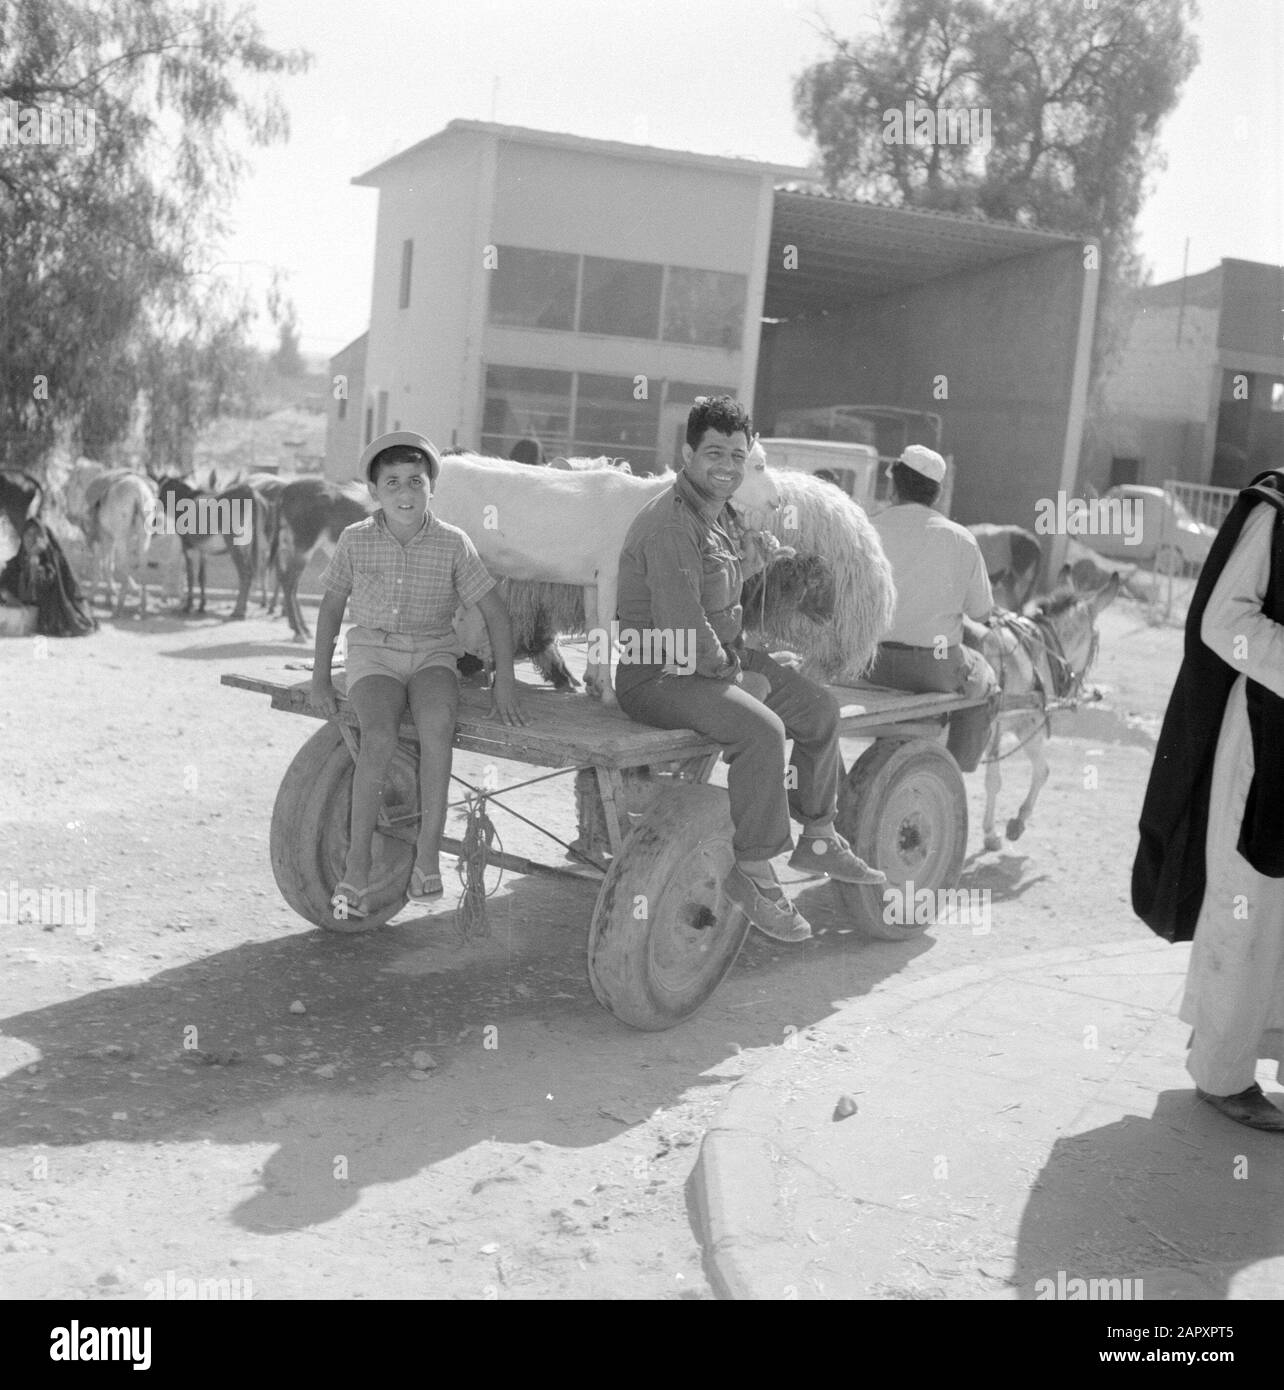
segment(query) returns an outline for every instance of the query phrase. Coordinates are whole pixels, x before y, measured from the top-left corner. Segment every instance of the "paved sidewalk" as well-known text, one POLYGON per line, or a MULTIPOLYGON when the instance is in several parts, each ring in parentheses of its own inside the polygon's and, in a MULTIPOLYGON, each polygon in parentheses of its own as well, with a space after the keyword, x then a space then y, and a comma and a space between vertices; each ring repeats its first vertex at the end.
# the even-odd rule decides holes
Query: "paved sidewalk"
POLYGON ((1176 1019, 1189 948, 1144 941, 1135 944, 1067 949, 1008 958, 912 984, 885 984, 794 1039, 736 1087, 705 1137, 693 1179, 710 1277, 722 1297, 766 1299, 1105 1297, 1115 1286, 1074 1284, 1075 1279, 1140 1279, 1144 1298, 1278 1298, 1284 1296, 1284 1138, 1240 1127, 1197 1101, 1183 1062, 1189 1030, 1176 1019), (844 1095, 857 1107, 847 1118, 834 1118, 844 1095))

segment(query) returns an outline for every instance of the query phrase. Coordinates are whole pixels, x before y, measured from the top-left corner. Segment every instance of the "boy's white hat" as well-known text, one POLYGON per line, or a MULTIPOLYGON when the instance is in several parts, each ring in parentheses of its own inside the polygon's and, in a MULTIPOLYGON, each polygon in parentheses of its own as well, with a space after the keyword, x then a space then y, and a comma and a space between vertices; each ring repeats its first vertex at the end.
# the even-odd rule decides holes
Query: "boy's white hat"
POLYGON ((396 431, 381 435, 367 445, 359 460, 358 473, 366 482, 370 481, 370 467, 376 457, 386 449, 399 446, 418 449, 425 453, 428 459, 430 480, 435 482, 440 472, 440 458, 435 446, 422 434, 412 431, 396 431))
POLYGON ((919 444, 906 447, 897 461, 935 482, 940 484, 944 479, 948 468, 944 459, 939 453, 919 444))

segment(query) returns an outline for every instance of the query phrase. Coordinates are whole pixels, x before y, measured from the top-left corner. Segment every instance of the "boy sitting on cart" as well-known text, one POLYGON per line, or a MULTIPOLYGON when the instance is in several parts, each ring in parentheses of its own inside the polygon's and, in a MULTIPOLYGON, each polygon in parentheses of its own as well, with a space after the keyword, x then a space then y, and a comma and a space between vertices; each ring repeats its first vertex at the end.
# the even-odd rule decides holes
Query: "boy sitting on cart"
POLYGON ((477 604, 485 620, 496 664, 491 713, 511 725, 526 723, 516 699, 510 619, 471 539, 460 529, 436 519, 428 505, 441 465, 436 448, 418 432, 400 431, 382 435, 365 448, 358 467, 379 510, 343 531, 321 580, 325 590, 316 625, 312 704, 329 716, 338 710, 331 674, 332 653, 350 597, 355 624, 347 634, 347 693, 360 725, 360 745, 353 782, 350 844, 343 875, 330 902, 337 920, 367 916, 372 844, 384 782, 397 748, 400 723, 408 703, 420 744, 421 821, 408 898, 419 903, 443 894, 439 855, 447 802, 459 692, 457 659, 464 653, 452 626, 458 608, 477 604))

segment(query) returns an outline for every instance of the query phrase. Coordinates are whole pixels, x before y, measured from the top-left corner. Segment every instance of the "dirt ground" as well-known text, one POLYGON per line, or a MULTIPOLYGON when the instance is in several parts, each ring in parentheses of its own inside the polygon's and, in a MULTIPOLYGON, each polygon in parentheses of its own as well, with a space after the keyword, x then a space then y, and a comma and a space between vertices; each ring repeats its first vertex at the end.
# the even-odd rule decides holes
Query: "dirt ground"
MULTIPOLYGON (((226 592, 204 618, 128 616, 79 641, 6 640, 0 648, 0 893, 13 888, 0 922, 0 1296, 138 1298, 199 1287, 241 1297, 710 1298, 685 1186, 706 1124, 733 1081, 791 1035, 895 975, 912 977, 1028 950, 1146 937, 1127 905, 1136 819, 1157 727, 1180 654, 1180 629, 1150 627, 1136 602, 1122 599, 1101 622, 1100 704, 1057 717, 1050 780, 1025 838, 995 854, 979 853, 983 776, 970 776, 971 850, 962 885, 992 890, 993 931, 935 928, 910 943, 872 942, 849 930, 823 884, 797 895, 819 937, 789 949, 754 935, 725 983, 697 1018, 666 1034, 633 1033, 596 1005, 583 959, 595 889, 584 882, 506 875, 490 905, 492 937, 465 947, 455 929, 452 860, 445 902, 429 911, 412 907, 371 937, 326 935, 296 917, 278 895, 268 857, 268 828, 279 779, 315 723, 271 710, 267 698, 219 686, 223 671, 274 674, 307 655, 277 618, 226 624, 226 592), (19 888, 80 889, 77 920, 61 924, 12 908, 19 888)), ((514 804, 566 840, 575 832, 569 777, 521 792, 514 804)), ((557 863, 560 849, 497 813, 505 847, 557 863)), ((1006 763, 1000 825, 1024 794, 1028 766, 1020 755, 1006 763)), ((456 770, 479 779, 481 758, 459 754, 456 770)), ((517 781, 531 770, 504 763, 500 780, 517 781)))

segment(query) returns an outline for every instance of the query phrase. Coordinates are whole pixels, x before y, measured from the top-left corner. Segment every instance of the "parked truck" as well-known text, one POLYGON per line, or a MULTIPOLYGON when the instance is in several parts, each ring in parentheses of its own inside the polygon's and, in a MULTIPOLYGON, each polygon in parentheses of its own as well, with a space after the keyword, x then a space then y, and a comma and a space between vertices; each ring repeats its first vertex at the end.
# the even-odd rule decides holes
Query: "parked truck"
POLYGON ((874 501, 880 464, 876 449, 866 444, 791 438, 769 437, 760 440, 771 467, 803 472, 823 478, 838 487, 869 511, 874 501))
MULTIPOLYGON (((942 419, 936 413, 881 405, 839 405, 783 411, 776 416, 774 436, 761 440, 771 466, 791 468, 818 476, 826 476, 873 515, 888 504, 890 486, 885 470, 910 444, 922 444, 941 453, 942 419)), ((953 467, 949 467, 936 508, 948 516, 953 492, 953 467)), ((944 454, 947 464, 952 464, 952 456, 944 454)))

